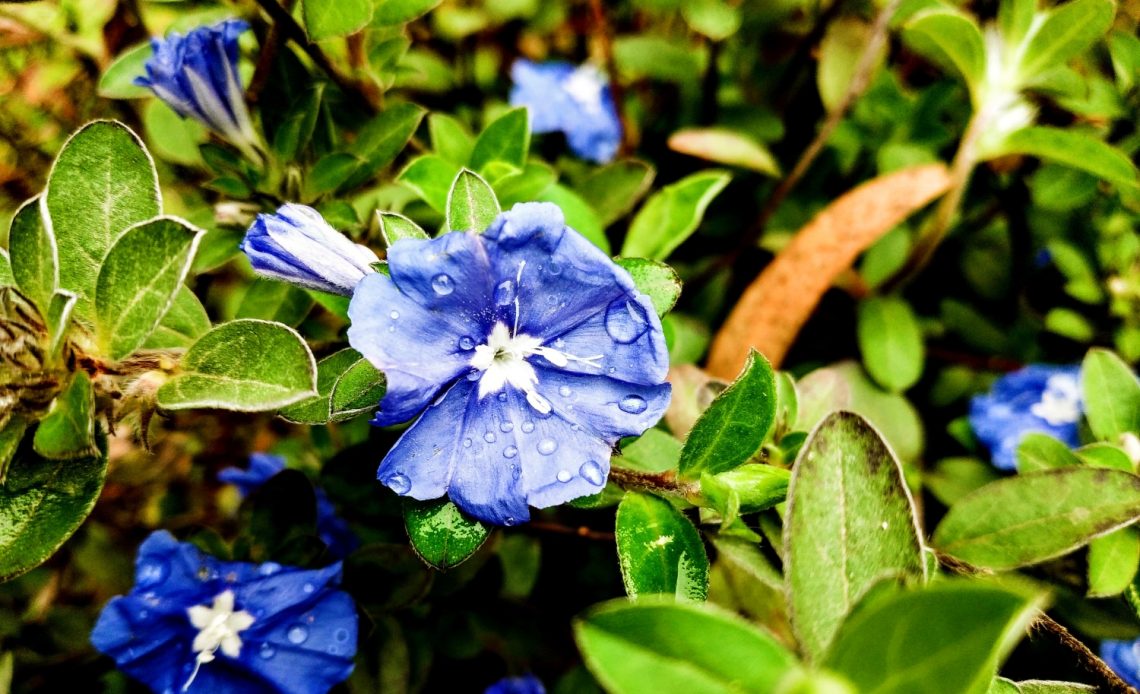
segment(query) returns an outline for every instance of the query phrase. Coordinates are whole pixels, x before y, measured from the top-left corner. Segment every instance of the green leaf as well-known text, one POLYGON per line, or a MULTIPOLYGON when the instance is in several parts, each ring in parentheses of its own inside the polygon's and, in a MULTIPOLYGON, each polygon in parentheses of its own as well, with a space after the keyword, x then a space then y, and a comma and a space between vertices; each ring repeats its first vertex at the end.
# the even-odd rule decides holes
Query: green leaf
POLYGON ((362 165, 339 186, 343 189, 351 188, 363 184, 373 177, 377 171, 391 164, 411 139, 426 113, 425 109, 413 103, 399 103, 390 106, 370 121, 362 128, 353 144, 351 153, 367 162, 362 165))
POLYGON ((1047 12, 1044 20, 1029 35, 1022 54, 1018 72, 1022 81, 1027 82, 1051 68, 1065 64, 1073 57, 1087 49, 1107 32, 1115 14, 1115 4, 1110 0, 1074 0, 1047 12))
MULTIPOLYGON (((527 162, 523 170, 505 175, 496 179, 493 186, 501 205, 509 207, 520 202, 528 202, 540 199, 545 194, 554 186, 558 176, 557 172, 551 167, 543 162, 533 160, 527 162)), ((583 201, 583 205, 588 208, 589 204, 583 201)))
POLYGON ((314 396, 317 392, 315 360, 301 336, 287 326, 254 319, 241 319, 219 325, 198 339, 183 356, 178 373, 157 391, 157 405, 166 410, 179 410, 195 408, 213 408, 240 411, 272 411, 314 396))
POLYGON ((404 522, 412 547, 421 559, 434 568, 443 571, 453 568, 470 558, 484 544, 491 530, 481 522, 465 517, 453 503, 445 499, 426 501, 405 499, 403 506, 404 522))
POLYGON ((984 152, 986 160, 1013 154, 1026 154, 1062 164, 1092 174, 1117 185, 1130 189, 1137 188, 1137 169, 1124 153, 1112 146, 1084 132, 1045 126, 1035 126, 1016 131, 1009 135, 991 151, 984 152))
POLYGON ((49 350, 54 357, 59 355, 61 346, 68 335, 72 320, 72 313, 77 302, 78 298, 74 293, 66 290, 60 289, 53 294, 49 303, 47 314, 47 326, 51 337, 49 350))
POLYGON ((556 204, 563 212, 567 225, 584 236, 588 240, 608 255, 610 251, 610 246, 603 227, 597 216, 588 203, 572 190, 558 183, 548 187, 537 199, 544 202, 550 202, 556 204))
POLYGON ((744 168, 774 177, 781 176, 779 164, 767 148, 749 137, 733 131, 722 128, 687 128, 675 132, 669 137, 668 146, 672 150, 719 164, 744 168))
POLYGON ((278 281, 258 277, 248 288, 243 296, 235 314, 235 318, 253 318, 276 322, 295 327, 303 321, 316 302, 306 290, 278 281))
POLYGON ((906 23, 903 36, 909 46, 927 58, 945 68, 952 68, 964 79, 975 102, 979 97, 980 86, 985 78, 986 64, 985 45, 981 29, 973 18, 954 9, 942 8, 921 12, 906 23))
POLYGON ((0 488, 5 484, 9 468, 28 428, 28 423, 21 416, 13 416, 8 418, 7 423, 0 427, 0 488))
POLYGON ((673 39, 646 34, 628 34, 618 37, 613 43, 614 61, 621 78, 631 81, 646 78, 682 83, 695 83, 699 78, 707 61, 707 53, 697 49, 686 39, 673 39))
POLYGON ((646 162, 634 159, 626 159, 613 162, 592 172, 577 188, 577 192, 595 212, 603 226, 608 226, 630 212, 636 204, 650 189, 655 176, 655 169, 646 162))
POLYGON ((38 198, 34 198, 22 204, 13 217, 9 230, 9 251, 12 257, 11 268, 14 280, 19 290, 37 306, 41 313, 46 312, 53 294, 58 286, 58 252, 54 236, 43 223, 38 198))
POLYGON ((204 125, 191 118, 183 118, 160 100, 151 99, 143 107, 143 127, 149 149, 156 157, 176 163, 202 169, 204 162, 200 147, 207 141, 209 131, 204 125))
MULTIPOLYGON (((819 57, 816 80, 820 98, 826 110, 830 113, 844 106, 844 100, 854 79, 864 51, 872 36, 872 27, 870 23, 854 16, 843 16, 829 23, 819 47, 819 57)), ((870 72, 872 81, 886 59, 888 42, 881 42, 875 54, 870 72)))
POLYGON ((659 317, 664 316, 676 303, 681 293, 682 283, 674 269, 664 263, 640 258, 617 258, 615 262, 630 274, 638 290, 650 298, 659 317))
POLYGON ((1134 465, 1129 455, 1120 448, 1114 445, 1106 443, 1093 443, 1072 451, 1078 460, 1078 464, 1082 464, 1093 467, 1116 469, 1130 473, 1134 472, 1134 465))
POLYGON ((1036 11, 1037 0, 1001 0, 998 5, 998 25, 1003 42, 1009 46, 1016 46, 1021 43, 1032 26, 1036 11))
POLYGON ((70 384, 54 401, 48 413, 40 422, 34 436, 34 450, 39 456, 55 460, 73 459, 96 455, 94 399, 91 381, 84 371, 75 372, 70 384))
POLYGON ((651 604, 647 599, 636 603, 620 600, 601 604, 573 622, 574 636, 588 668, 611 694, 643 694, 647 692, 687 692, 693 694, 736 694, 740 692, 775 692, 780 682, 797 668, 795 658, 771 636, 735 615, 706 604, 672 603, 651 604))
POLYGON ((691 521, 663 499, 649 494, 628 492, 620 504, 617 513, 615 532, 618 554, 623 581, 627 595, 634 601, 647 594, 670 594, 681 600, 702 601, 707 597, 709 574, 709 562, 699 535, 691 521))
POLYGON ((685 442, 681 453, 679 471, 684 478, 696 478, 703 472, 714 474, 730 470, 743 464, 759 451, 775 419, 776 401, 775 375, 768 361, 755 350, 751 350, 742 372, 734 382, 718 395, 697 421, 685 442))
POLYGON ((117 361, 129 356, 147 340, 172 304, 188 273, 203 231, 178 218, 161 217, 128 228, 108 251, 97 280, 95 298, 95 329, 97 342, 104 354, 117 361))
POLYGON ((410 219, 398 213, 379 210, 376 213, 382 239, 386 247, 390 247, 396 242, 405 238, 425 240, 431 237, 420 226, 410 219))
POLYGON ((360 358, 341 374, 333 386, 330 402, 331 421, 343 421, 375 409, 386 392, 386 381, 382 372, 378 370, 366 359, 360 358))
POLYGON ((725 171, 710 170, 691 175, 664 188, 651 196, 632 221, 621 255, 663 260, 696 230, 708 205, 728 184, 730 177, 725 171))
POLYGON ((152 349, 167 349, 188 347, 212 328, 208 314, 195 294, 187 286, 181 286, 176 294, 173 302, 155 329, 142 347, 152 349))
POLYGON ((723 515, 730 504, 739 513, 751 513, 767 509, 785 501, 791 475, 790 470, 762 464, 748 464, 717 475, 701 474, 702 495, 723 515))
POLYGON ((793 627, 808 660, 819 660, 827 650, 842 622, 860 599, 877 583, 885 578, 921 581, 925 578, 924 548, 916 513, 899 464, 885 442, 865 419, 847 411, 829 415, 814 429, 800 451, 793 469, 783 537, 786 582, 793 627))
POLYGON ((898 692, 936 691, 950 693, 984 693, 998 666, 1021 637, 1037 611, 1041 597, 1014 592, 999 586, 961 581, 943 581, 923 590, 903 592, 862 607, 842 628, 825 662, 827 668, 844 676, 863 694, 892 694, 898 692))
POLYGON ((870 297, 859 304, 857 330, 858 340, 865 367, 875 381, 889 391, 900 392, 907 390, 919 380, 924 369, 925 350, 921 328, 909 304, 898 297, 870 297))
POLYGON ((436 155, 423 155, 411 161, 396 179, 413 191, 433 209, 442 214, 446 214, 448 197, 452 184, 462 168, 436 155))
MULTIPOLYGON (((1068 682, 1039 680, 1029 680, 1014 683, 999 677, 995 682, 1000 680, 1014 687, 1008 694, 1094 694, 1099 691, 1097 687, 1085 684, 1068 682)), ((1005 690, 991 688, 987 694, 1002 694, 1005 690)))
POLYGON ((1140 534, 1135 527, 1128 527, 1092 540, 1089 545, 1088 560, 1088 596, 1093 597, 1107 597, 1121 594, 1132 582, 1140 562, 1140 534))
POLYGON ((525 107, 519 107, 508 111, 491 123, 477 138, 472 150, 469 168, 482 173, 488 165, 494 162, 502 162, 521 170, 525 166, 530 142, 530 131, 527 111, 525 107))
POLYGON ((0 287, 4 287, 15 286, 15 279, 12 271, 10 258, 7 250, 0 248, 0 287))
POLYGON ((75 292, 79 297, 78 312, 90 318, 96 282, 105 253, 128 227, 153 218, 161 212, 157 176, 152 160, 137 136, 122 124, 111 121, 95 121, 76 132, 65 144, 53 166, 40 204, 44 222, 54 236, 58 247, 60 286, 75 292))
POLYGON ((281 409, 278 414, 285 419, 295 423, 315 425, 326 424, 331 420, 331 396, 337 381, 353 364, 362 359, 362 355, 350 348, 345 348, 325 357, 317 363, 317 395, 281 409))
MULTIPOLYGON (((305 181, 305 189, 307 196, 315 197, 329 193, 341 187, 350 187, 348 181, 366 168, 366 160, 354 154, 342 152, 334 152, 321 157, 311 168, 305 181)), ((222 190, 225 194, 237 196, 238 191, 222 190)), ((216 179, 215 184, 220 180, 216 179)))
POLYGON ((683 17, 692 29, 706 36, 714 41, 722 41, 730 37, 738 31, 742 21, 740 8, 720 0, 683 0, 681 8, 683 17))
POLYGON ((8 580, 26 572, 45 561, 78 529, 93 507, 102 489, 107 461, 103 453, 73 460, 51 460, 40 457, 24 446, 11 463, 6 482, 0 489, 0 581, 8 580))
POLYGON ((321 108, 325 84, 317 82, 296 99, 278 125, 273 138, 273 151, 285 161, 295 160, 308 144, 313 136, 321 108))
POLYGON ((376 0, 373 23, 384 26, 407 23, 425 14, 440 4, 441 0, 376 0))
POLYGON ((1085 415, 1093 433, 1098 439, 1116 442, 1124 432, 1140 433, 1140 382, 1127 364, 1112 352, 1097 347, 1089 351, 1082 363, 1081 376, 1085 415))
POLYGON ((434 113, 428 116, 428 126, 433 151, 441 157, 454 164, 464 167, 470 159, 474 145, 475 139, 463 124, 451 116, 441 113, 434 113))
POLYGON ((1003 570, 1039 563, 1068 553, 1093 539, 1134 522, 1140 517, 1140 477, 1120 471, 1082 467, 1070 467, 1023 474, 993 482, 964 497, 952 506, 937 528, 933 540, 934 545, 947 554, 979 567, 1003 570))
POLYGON ((107 68, 99 79, 97 90, 100 97, 112 99, 132 99, 148 97, 154 95, 150 90, 134 83, 135 78, 145 75, 145 64, 154 54, 149 40, 122 51, 107 68))
POLYGON ((318 41, 328 38, 349 35, 365 27, 373 17, 373 0, 302 0, 302 14, 307 34, 312 41, 318 41))
POLYGON ((467 231, 480 233, 488 227, 502 210, 491 187, 482 177, 469 169, 462 169, 453 182, 448 195, 445 229, 449 231, 467 231))
POLYGON ((1019 443, 1016 452, 1017 468, 1021 473, 1081 465, 1081 460, 1070 450, 1067 445, 1048 435, 1038 432, 1031 432, 1024 435, 1019 443))

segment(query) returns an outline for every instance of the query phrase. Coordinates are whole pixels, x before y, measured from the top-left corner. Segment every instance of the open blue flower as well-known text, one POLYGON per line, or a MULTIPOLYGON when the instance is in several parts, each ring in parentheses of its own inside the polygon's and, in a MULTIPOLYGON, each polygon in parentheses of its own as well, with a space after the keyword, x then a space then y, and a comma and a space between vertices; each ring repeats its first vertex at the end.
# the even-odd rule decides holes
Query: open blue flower
POLYGON ((275 214, 259 214, 244 237, 241 246, 258 274, 308 288, 346 296, 351 295, 354 287, 365 275, 374 272, 370 264, 378 262, 378 257, 367 247, 353 242, 345 235, 332 228, 319 212, 304 205, 289 203, 280 207, 275 214))
POLYGON ((262 161, 258 150, 260 138, 254 127, 245 103, 238 67, 238 37, 250 27, 243 20, 229 19, 212 26, 196 28, 185 35, 171 33, 165 39, 152 38, 153 55, 145 64, 146 75, 137 77, 135 83, 152 91, 179 115, 197 120, 236 146, 255 162, 262 161))
POLYGON ((341 576, 340 563, 318 570, 305 570, 268 563, 225 562, 206 555, 189 543, 179 543, 166 531, 152 533, 138 550, 134 586, 128 595, 114 597, 102 611, 90 638, 96 648, 114 659, 122 670, 159 692, 204 692, 321 694, 351 675, 356 648, 357 618, 354 602, 348 594, 336 588, 341 576))
POLYGON ((431 240, 402 240, 393 244, 388 255, 390 275, 371 273, 358 285, 350 304, 349 343, 387 375, 387 389, 374 423, 382 426, 402 422, 424 409, 421 418, 406 431, 380 464, 378 478, 396 493, 423 500, 448 495, 465 513, 490 523, 510 525, 530 519, 528 506, 542 508, 601 491, 607 477, 612 448, 620 438, 639 434, 659 420, 669 402, 670 386, 664 383, 669 361, 661 326, 649 298, 637 291, 628 273, 566 224, 560 208, 549 203, 524 203, 499 216, 484 233, 453 232, 431 240))
POLYGON ((1032 365, 1006 375, 997 380, 988 394, 976 396, 971 400, 969 421, 977 438, 990 450, 994 467, 1012 471, 1016 466, 1016 449, 1025 435, 1032 432, 1040 432, 1054 437, 1071 447, 1079 445, 1078 425, 1083 409, 1078 366, 1032 365))
POLYGON ((1140 639, 1131 641, 1124 641, 1106 640, 1102 641, 1100 649, 1100 656, 1111 669, 1131 686, 1140 688, 1140 639))
POLYGON ((601 163, 611 161, 616 154, 622 139, 622 127, 609 85, 598 69, 588 63, 577 67, 569 63, 556 61, 539 64, 519 59, 513 65, 511 71, 513 85, 510 95, 510 103, 515 106, 525 106, 529 111, 532 133, 563 132, 566 136, 570 149, 581 158, 601 163))
POLYGON ((542 682, 537 677, 528 674, 523 676, 506 678, 502 679, 488 687, 483 694, 545 694, 546 690, 542 682))
MULTIPOLYGON (((359 546, 359 540, 343 519, 339 517, 333 504, 322 489, 318 487, 314 489, 316 501, 317 521, 317 533, 334 557, 343 558, 359 546)), ((252 453, 250 457, 250 463, 247 469, 232 467, 221 470, 218 475, 219 481, 235 485, 244 497, 253 493, 271 478, 285 469, 285 461, 283 457, 264 453, 252 453)))

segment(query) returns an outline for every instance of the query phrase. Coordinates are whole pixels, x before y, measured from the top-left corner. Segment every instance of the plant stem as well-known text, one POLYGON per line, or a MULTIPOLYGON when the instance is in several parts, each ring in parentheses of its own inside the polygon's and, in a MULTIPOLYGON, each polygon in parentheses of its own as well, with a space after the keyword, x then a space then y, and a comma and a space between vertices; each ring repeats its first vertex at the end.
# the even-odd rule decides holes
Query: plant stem
POLYGON ((619 467, 612 467, 610 471, 610 480, 625 488, 641 489, 681 497, 692 503, 697 503, 701 494, 700 483, 677 480, 675 472, 652 473, 627 469, 619 467))

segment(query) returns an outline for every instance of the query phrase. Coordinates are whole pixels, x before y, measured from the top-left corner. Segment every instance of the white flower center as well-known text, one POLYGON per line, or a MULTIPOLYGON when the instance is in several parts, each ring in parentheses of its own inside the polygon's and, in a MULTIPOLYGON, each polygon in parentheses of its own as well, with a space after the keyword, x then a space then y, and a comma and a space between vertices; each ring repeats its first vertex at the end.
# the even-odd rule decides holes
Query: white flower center
POLYGON ((1048 380, 1040 401, 1031 406, 1031 413, 1053 426, 1075 423, 1079 420, 1081 399, 1080 394, 1080 387, 1076 378, 1067 374, 1051 376, 1048 380))
POLYGON ((252 625, 255 618, 245 610, 234 612, 234 595, 232 591, 226 590, 215 597, 212 606, 198 605, 187 609, 188 616, 192 625, 199 630, 192 644, 192 650, 198 654, 195 668, 182 690, 187 691, 195 678, 202 664, 213 661, 218 650, 230 658, 237 658, 240 653, 242 642, 238 634, 252 625))
POLYGON ((563 83, 563 88, 572 99, 588 112, 598 113, 602 111, 601 95, 605 85, 598 70, 590 65, 583 65, 575 70, 563 83))

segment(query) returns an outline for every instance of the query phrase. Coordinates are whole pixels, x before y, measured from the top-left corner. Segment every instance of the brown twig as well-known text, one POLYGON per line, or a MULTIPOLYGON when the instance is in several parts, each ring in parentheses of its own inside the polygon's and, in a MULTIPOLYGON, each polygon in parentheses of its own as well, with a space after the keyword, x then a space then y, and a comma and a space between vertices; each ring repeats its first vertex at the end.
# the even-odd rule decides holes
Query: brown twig
POLYGON ((675 472, 651 473, 616 467, 610 469, 610 480, 625 488, 643 489, 666 494, 682 497, 689 500, 694 500, 700 497, 701 489, 699 483, 677 480, 675 472))
POLYGON ((610 82, 610 89, 622 128, 621 154, 626 154, 632 150, 635 144, 624 104, 624 88, 618 79, 612 39, 605 13, 605 9, 601 0, 589 0, 593 29, 600 48, 605 66, 610 82))
POLYGON ((358 81, 342 73, 331 61, 319 46, 310 42, 304 30, 287 10, 274 0, 257 0, 258 5, 263 8, 273 21, 284 33, 285 37, 295 42, 326 75, 351 99, 361 107, 370 112, 379 111, 379 105, 370 96, 367 89, 358 81))
POLYGON ((608 542, 615 542, 615 537, 614 533, 593 530, 585 526, 573 527, 551 522, 536 521, 532 521, 524 527, 535 531, 574 536, 590 540, 608 542))

